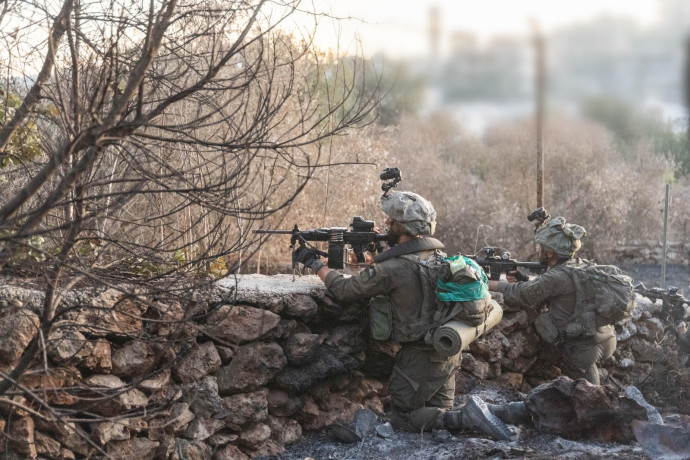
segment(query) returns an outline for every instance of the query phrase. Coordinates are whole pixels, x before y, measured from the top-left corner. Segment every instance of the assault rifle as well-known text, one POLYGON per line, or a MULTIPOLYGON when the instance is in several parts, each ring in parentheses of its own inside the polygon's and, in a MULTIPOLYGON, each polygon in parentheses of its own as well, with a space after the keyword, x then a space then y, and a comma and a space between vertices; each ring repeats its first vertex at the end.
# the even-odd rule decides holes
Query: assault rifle
POLYGON ((662 307, 665 313, 676 322, 683 320, 687 313, 685 305, 690 306, 690 300, 679 294, 677 287, 670 287, 666 290, 656 287, 648 288, 641 282, 636 282, 634 286, 635 291, 645 297, 655 302, 660 298, 662 301, 662 307))
MULTIPOLYGON (((253 232, 259 234, 291 234, 290 247, 294 252, 297 247, 306 245, 314 249, 318 255, 328 258, 328 267, 336 269, 344 268, 345 245, 350 245, 354 252, 359 263, 365 263, 364 250, 380 252, 384 249, 380 242, 387 241, 387 235, 376 233, 374 229, 374 222, 365 220, 359 216, 355 216, 348 227, 337 227, 300 230, 296 224, 292 230, 254 230, 253 232), (316 241, 328 242, 328 252, 319 250, 309 243, 316 241)), ((293 257, 292 267, 294 272, 296 264, 293 257)))
POLYGON ((467 257, 473 259, 477 264, 481 266, 487 275, 491 280, 499 280, 502 273, 507 273, 515 271, 519 268, 525 268, 533 272, 542 273, 548 269, 546 265, 539 262, 522 262, 511 258, 510 252, 503 252, 499 255, 497 254, 498 248, 494 247, 486 247, 480 250, 486 254, 486 257, 480 257, 476 255, 467 257))

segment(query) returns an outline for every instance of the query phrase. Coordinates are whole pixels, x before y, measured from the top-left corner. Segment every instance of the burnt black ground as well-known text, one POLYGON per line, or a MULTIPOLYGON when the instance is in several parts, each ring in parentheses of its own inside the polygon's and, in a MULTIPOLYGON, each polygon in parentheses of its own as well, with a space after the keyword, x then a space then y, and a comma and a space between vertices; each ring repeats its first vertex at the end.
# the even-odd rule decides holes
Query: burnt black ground
MULTIPOLYGON (((451 433, 446 430, 437 430, 421 434, 395 430, 390 438, 384 439, 373 433, 367 435, 359 442, 349 444, 338 441, 330 435, 328 429, 319 432, 307 433, 297 442, 288 446, 285 453, 275 456, 258 458, 262 460, 407 460, 504 459, 612 459, 648 459, 640 446, 636 442, 629 445, 568 440, 557 436, 537 433, 530 427, 514 428, 518 439, 510 442, 492 440, 472 432, 451 433)), ((471 391, 485 401, 495 403, 505 402, 509 396, 504 390, 490 385, 471 391)), ((467 397, 459 394, 456 398, 456 406, 462 406, 467 397)), ((379 423, 386 423, 385 419, 380 418, 379 423)))
MULTIPOLYGON (((661 272, 662 270, 660 265, 644 264, 615 264, 618 266, 637 281, 641 281, 649 288, 662 286, 661 279, 661 272)), ((674 286, 679 288, 679 292, 686 297, 690 297, 690 266, 686 265, 668 265, 666 269, 666 287, 674 286)))
POLYGON ((649 459, 639 446, 614 444, 577 442, 550 435, 535 435, 523 440, 508 442, 498 442, 469 434, 465 435, 453 435, 443 429, 423 435, 396 431, 392 438, 384 439, 374 436, 365 438, 360 442, 352 444, 344 444, 333 440, 325 433, 309 434, 293 445, 282 455, 269 457, 259 457, 263 460, 301 460, 306 459, 323 460, 327 459, 352 460, 424 460, 428 459, 441 460, 470 459, 594 459, 649 459))
MULTIPOLYGON (((649 459, 636 442, 629 445, 568 440, 555 436, 536 433, 525 427, 520 433, 517 441, 501 442, 479 437, 473 433, 458 433, 452 434, 444 429, 421 435, 396 430, 391 438, 385 439, 372 435, 357 443, 347 444, 335 440, 326 430, 313 433, 306 433, 301 440, 289 446, 283 455, 260 458, 264 460, 301 460, 305 459, 324 460, 381 460, 436 459, 440 460, 463 459, 597 459, 649 459)), ((648 287, 661 287, 661 265, 642 265, 616 264, 637 281, 641 281, 648 287)), ((682 295, 690 297, 690 267, 686 265, 668 265, 666 271, 666 285, 678 287, 682 295)), ((485 388, 477 392, 486 402, 502 402, 501 390, 485 388)), ((463 397, 459 395, 455 401, 461 404, 463 397)))

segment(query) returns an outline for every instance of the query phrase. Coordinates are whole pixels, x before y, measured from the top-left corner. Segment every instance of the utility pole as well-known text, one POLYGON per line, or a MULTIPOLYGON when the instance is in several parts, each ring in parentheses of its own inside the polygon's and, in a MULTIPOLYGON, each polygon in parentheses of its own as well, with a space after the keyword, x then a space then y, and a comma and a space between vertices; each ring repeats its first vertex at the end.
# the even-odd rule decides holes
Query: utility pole
POLYGON ((663 237, 663 253, 662 257, 661 278, 662 289, 666 290, 666 279, 667 257, 667 241, 668 217, 670 194, 670 184, 665 184, 665 204, 664 208, 663 237))
POLYGON ((685 158, 682 159, 680 167, 681 169, 681 174, 685 174, 690 173, 690 33, 685 39, 685 54, 684 59, 685 57, 683 80, 685 102, 687 119, 686 132, 685 158))
POLYGON ((535 116, 536 128, 537 150, 537 207, 544 207, 544 163, 543 140, 545 76, 545 41, 535 21, 532 22, 533 34, 533 40, 535 56, 535 116))

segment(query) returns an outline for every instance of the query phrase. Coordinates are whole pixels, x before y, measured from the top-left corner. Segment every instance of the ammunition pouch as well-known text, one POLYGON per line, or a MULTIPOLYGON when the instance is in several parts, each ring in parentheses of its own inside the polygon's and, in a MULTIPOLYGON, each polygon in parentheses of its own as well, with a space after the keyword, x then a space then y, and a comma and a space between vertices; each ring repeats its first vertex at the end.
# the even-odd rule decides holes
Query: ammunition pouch
POLYGON ((548 343, 555 343, 559 337, 567 338, 584 337, 590 337, 595 335, 597 330, 597 319, 595 310, 571 318, 559 327, 548 312, 543 314, 538 317, 534 324, 536 330, 539 336, 548 343))
POLYGON ((534 323, 535 330, 541 339, 550 344, 552 344, 556 342, 560 335, 559 330, 549 313, 544 313, 537 318, 534 323))
POLYGON ((589 311, 580 315, 566 323, 562 330, 565 337, 570 338, 581 336, 593 336, 596 334, 597 326, 597 316, 595 311, 589 311))

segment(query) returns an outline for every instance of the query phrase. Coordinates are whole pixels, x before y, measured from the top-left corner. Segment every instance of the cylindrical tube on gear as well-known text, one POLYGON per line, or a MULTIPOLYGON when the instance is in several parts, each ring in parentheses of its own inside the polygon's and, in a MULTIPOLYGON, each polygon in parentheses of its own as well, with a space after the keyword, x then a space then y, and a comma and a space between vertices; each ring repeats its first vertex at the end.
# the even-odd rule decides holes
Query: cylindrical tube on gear
POLYGON ((483 335, 499 323, 502 318, 503 309, 496 301, 490 300, 491 310, 487 317, 486 321, 477 326, 471 326, 460 321, 454 320, 448 322, 436 329, 433 335, 433 344, 436 351, 443 356, 452 356, 467 348, 471 343, 483 335))

